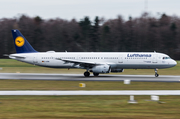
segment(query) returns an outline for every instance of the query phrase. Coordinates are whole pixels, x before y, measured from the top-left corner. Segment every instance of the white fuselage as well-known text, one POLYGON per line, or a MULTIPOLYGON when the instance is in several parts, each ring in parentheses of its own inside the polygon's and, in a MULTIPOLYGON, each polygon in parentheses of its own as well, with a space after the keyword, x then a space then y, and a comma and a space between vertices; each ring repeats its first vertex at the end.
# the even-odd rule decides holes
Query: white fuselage
POLYGON ((11 54, 9 57, 16 60, 32 64, 46 67, 57 68, 79 68, 86 69, 86 67, 81 67, 81 66, 71 62, 66 62, 62 60, 57 60, 60 59, 64 59, 80 61, 85 62, 93 62, 99 64, 105 64, 110 65, 111 69, 156 69, 156 68, 160 69, 165 68, 169 68, 175 66, 177 63, 167 55, 162 53, 150 52, 55 52, 52 51, 48 52, 27 53, 11 54))

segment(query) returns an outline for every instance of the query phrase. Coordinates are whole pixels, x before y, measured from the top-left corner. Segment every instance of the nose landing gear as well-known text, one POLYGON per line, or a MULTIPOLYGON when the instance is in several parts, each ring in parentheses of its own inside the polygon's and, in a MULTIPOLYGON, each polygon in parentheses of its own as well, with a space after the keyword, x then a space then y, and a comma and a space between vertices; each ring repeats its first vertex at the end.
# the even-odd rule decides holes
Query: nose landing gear
POLYGON ((158 77, 160 75, 157 73, 158 69, 156 67, 155 72, 155 77, 158 77))

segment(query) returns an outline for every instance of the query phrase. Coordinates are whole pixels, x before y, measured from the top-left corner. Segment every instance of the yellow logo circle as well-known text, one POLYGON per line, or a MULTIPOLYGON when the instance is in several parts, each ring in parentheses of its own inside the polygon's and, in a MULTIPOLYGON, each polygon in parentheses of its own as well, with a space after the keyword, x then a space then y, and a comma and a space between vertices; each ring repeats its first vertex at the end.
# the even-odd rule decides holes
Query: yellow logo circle
POLYGON ((23 37, 19 36, 15 39, 15 42, 16 46, 21 47, 24 45, 25 41, 23 37))

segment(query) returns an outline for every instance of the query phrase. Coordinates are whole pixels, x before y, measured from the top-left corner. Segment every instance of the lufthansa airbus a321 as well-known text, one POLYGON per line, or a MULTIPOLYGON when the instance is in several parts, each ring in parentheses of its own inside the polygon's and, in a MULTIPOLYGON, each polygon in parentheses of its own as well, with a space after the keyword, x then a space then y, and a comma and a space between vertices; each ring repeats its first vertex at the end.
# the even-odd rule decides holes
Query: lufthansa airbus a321
POLYGON ((162 53, 150 52, 57 52, 53 51, 41 52, 37 52, 29 43, 26 39, 20 32, 19 30, 12 30, 12 33, 16 50, 17 53, 9 55, 9 58, 28 63, 40 66, 54 68, 76 68, 85 69, 84 76, 86 77, 90 76, 90 72, 93 72, 93 76, 97 76, 101 73, 119 72, 123 72, 125 68, 126 69, 154 69, 155 71, 155 77, 158 77, 157 69, 169 68, 172 67, 176 66, 176 61, 172 59, 167 55, 162 53))

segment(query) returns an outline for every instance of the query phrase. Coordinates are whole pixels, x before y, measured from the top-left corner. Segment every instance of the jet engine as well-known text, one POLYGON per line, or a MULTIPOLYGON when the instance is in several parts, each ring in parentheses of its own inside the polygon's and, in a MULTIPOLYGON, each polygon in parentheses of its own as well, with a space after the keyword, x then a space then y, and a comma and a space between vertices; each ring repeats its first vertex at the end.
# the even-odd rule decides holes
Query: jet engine
POLYGON ((98 65, 92 68, 90 71, 94 73, 109 73, 111 68, 109 67, 111 66, 104 64, 106 65, 98 65))
POLYGON ((116 72, 114 73, 122 72, 125 70, 123 69, 111 69, 111 72, 116 72))

